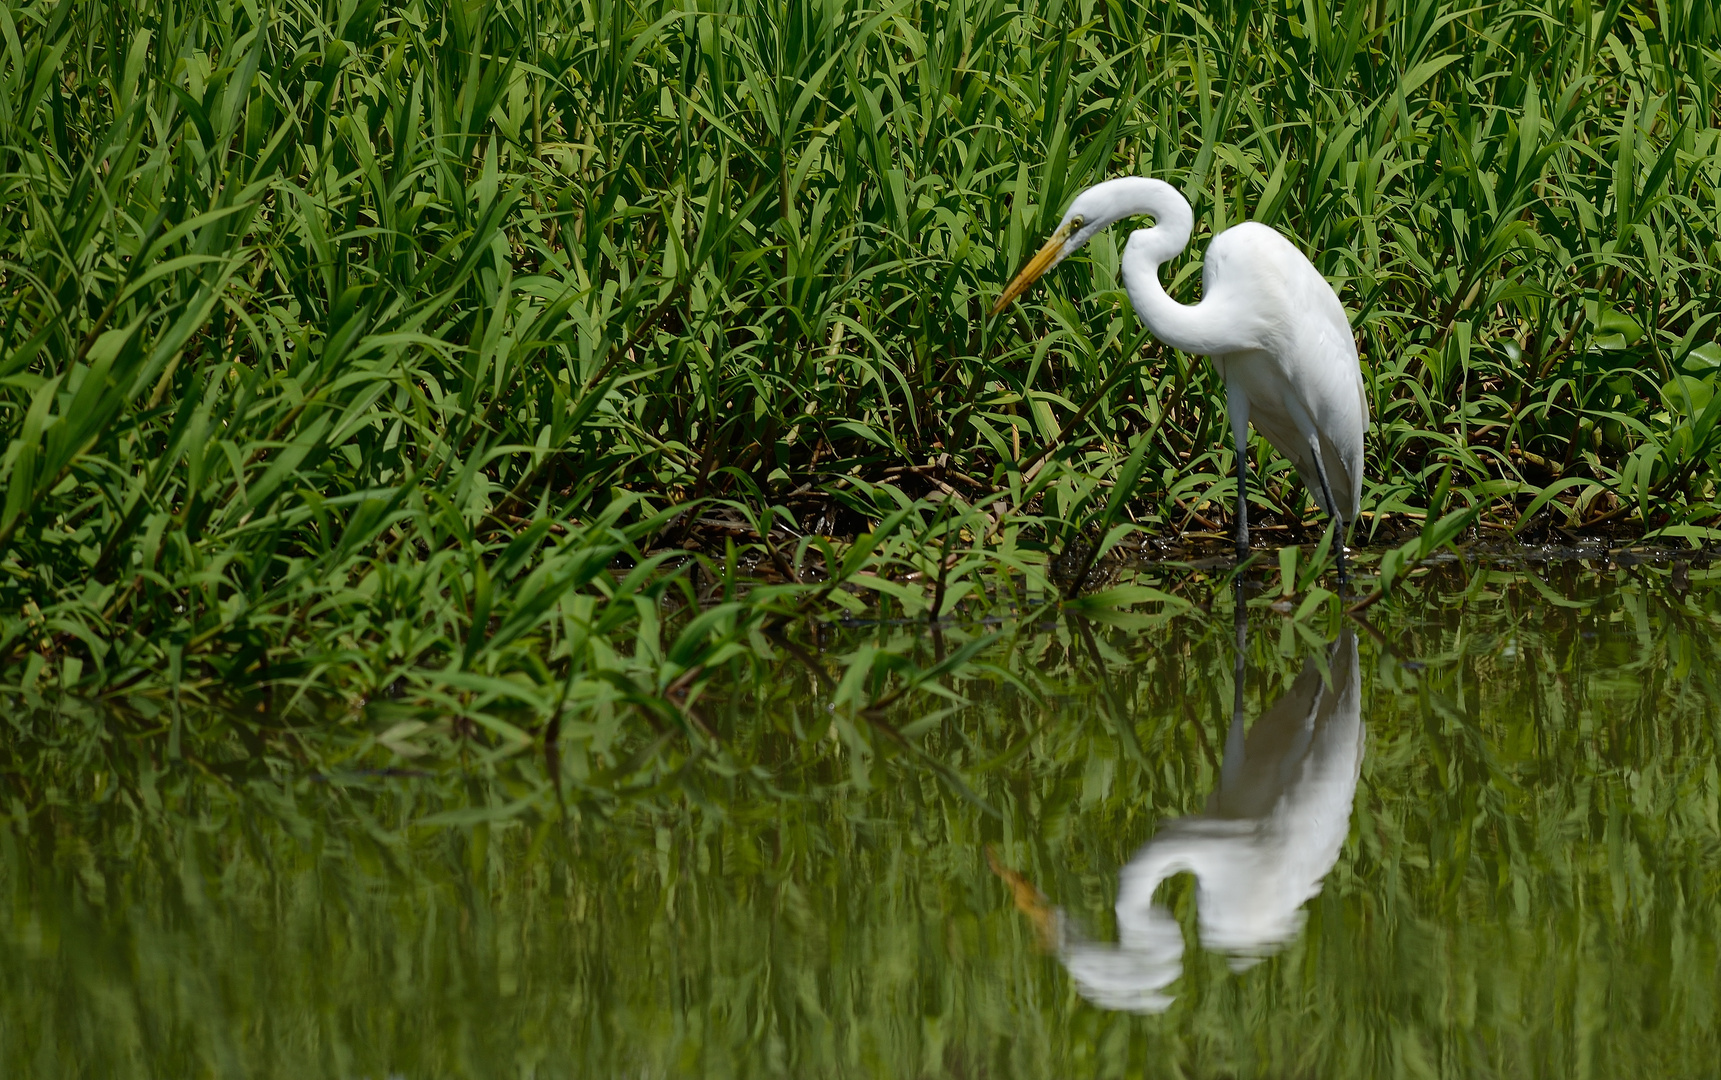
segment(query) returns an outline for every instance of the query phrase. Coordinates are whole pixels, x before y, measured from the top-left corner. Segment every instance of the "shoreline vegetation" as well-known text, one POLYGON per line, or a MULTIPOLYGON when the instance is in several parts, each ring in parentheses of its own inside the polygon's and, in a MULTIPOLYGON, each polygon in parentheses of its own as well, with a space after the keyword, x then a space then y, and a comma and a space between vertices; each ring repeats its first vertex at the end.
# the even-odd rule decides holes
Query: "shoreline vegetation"
MULTIPOLYGON (((820 619, 944 620, 1047 607, 1136 626, 1208 608, 1228 568, 1132 575, 1130 559, 1195 560, 1224 543, 1234 474, 1222 393, 1205 361, 1160 348, 1139 327, 1116 278, 1121 226, 993 322, 984 312, 1076 190, 1114 174, 1150 173, 1183 189, 1199 219, 1191 250, 1165 270, 1173 296, 1197 299, 1201 248, 1228 224, 1261 219, 1310 252, 1351 313, 1372 398, 1361 546, 1378 595, 1436 550, 1472 538, 1566 545, 1623 538, 1698 552, 1720 540, 1721 382, 1721 10, 1706 0, 1592 6, 1389 2, 1178 5, 976 0, 916 4, 827 2, 175 3, 5 2, 0 30, 0 246, 0 694, 37 708, 61 695, 432 724, 505 751, 629 725, 649 743, 719 744, 723 722, 699 700, 769 670, 764 657, 820 647, 820 619)), ((1338 618, 1341 601, 1320 587, 1322 524, 1286 464, 1256 440, 1252 512, 1265 539, 1262 597, 1301 619, 1338 618)), ((850 646, 831 666, 835 706, 872 720, 896 703, 956 693, 947 680, 991 639, 968 634, 930 659, 898 637, 850 646)))

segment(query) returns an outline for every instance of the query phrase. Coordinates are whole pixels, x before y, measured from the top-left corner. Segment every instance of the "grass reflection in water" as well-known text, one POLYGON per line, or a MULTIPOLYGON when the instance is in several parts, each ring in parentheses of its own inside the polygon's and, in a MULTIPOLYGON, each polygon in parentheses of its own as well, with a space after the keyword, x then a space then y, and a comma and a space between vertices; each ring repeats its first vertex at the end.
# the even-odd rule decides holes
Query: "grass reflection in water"
POLYGON ((1099 942, 1119 940, 1112 912, 1122 870, 1146 846, 1223 817, 1261 819, 1264 806, 1228 807, 1236 788, 1223 777, 1236 686, 1230 626, 1188 618, 1149 634, 1075 622, 1019 629, 992 648, 996 676, 964 683, 966 700, 916 737, 943 774, 887 739, 848 739, 829 720, 829 688, 796 664, 758 695, 750 729, 731 749, 759 770, 685 769, 629 800, 572 796, 564 823, 538 757, 406 767, 351 725, 294 732, 190 716, 117 719, 75 706, 12 712, 0 754, 7 822, 0 837, 0 1066, 7 1075, 62 1076, 1464 1076, 1712 1076, 1721 1008, 1721 833, 1717 824, 1717 638, 1721 596, 1695 571, 1688 591, 1645 569, 1605 575, 1570 565, 1429 579, 1422 602, 1379 606, 1369 615, 1409 666, 1363 635, 1355 662, 1277 616, 1253 615, 1241 701, 1255 739, 1310 695, 1367 732, 1347 830, 1315 898, 1293 897, 1307 921, 1286 943, 1228 942, 1188 874, 1157 888, 1180 960, 1159 1016, 1107 1011, 1091 1005, 986 864, 988 844, 1099 942), (1232 971, 1237 952, 1272 955, 1232 971))

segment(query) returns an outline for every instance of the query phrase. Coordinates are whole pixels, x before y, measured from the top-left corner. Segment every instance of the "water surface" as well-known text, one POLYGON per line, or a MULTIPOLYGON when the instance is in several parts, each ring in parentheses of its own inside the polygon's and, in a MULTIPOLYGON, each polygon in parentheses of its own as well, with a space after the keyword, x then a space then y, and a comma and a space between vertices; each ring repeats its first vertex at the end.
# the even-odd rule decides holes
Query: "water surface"
MULTIPOLYGON (((810 642, 784 654, 776 679, 708 707, 726 758, 662 767, 643 791, 605 796, 599 782, 635 745, 624 735, 570 731, 559 805, 540 755, 427 761, 390 752, 364 717, 313 733, 147 708, 121 716, 77 703, 15 711, 0 753, 0 1068, 33 1077, 1092 1076, 1714 1076, 1721 1053, 1721 829, 1717 822, 1720 595, 1705 572, 1568 565, 1449 568, 1357 624, 1298 625, 1256 602, 1239 655, 1227 606, 1142 630, 1067 620, 1007 628, 945 696, 914 695, 872 722, 829 707, 838 672, 810 642)), ((845 632, 936 653, 980 632, 886 626, 845 632)))

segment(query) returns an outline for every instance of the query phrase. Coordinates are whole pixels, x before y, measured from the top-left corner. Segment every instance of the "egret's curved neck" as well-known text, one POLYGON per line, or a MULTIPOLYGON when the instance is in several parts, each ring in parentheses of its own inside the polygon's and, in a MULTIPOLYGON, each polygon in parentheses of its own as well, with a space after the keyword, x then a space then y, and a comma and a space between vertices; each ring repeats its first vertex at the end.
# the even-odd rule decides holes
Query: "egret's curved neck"
POLYGON ((1161 835, 1149 843, 1122 869, 1115 908, 1121 937, 1127 943, 1133 939, 1147 940, 1154 936, 1156 927, 1171 917, 1165 909, 1153 903, 1153 894, 1161 883, 1177 873, 1194 872, 1199 880, 1205 867, 1207 850, 1200 840, 1171 835, 1161 835))
POLYGON ((1131 303, 1141 320, 1156 337, 1175 348, 1191 354, 1220 355, 1252 347, 1240 333, 1245 328, 1211 296, 1196 305, 1181 305, 1168 295, 1158 279, 1159 267, 1182 251, 1188 243, 1194 222, 1190 205, 1176 189, 1159 181, 1144 180, 1130 193, 1138 199, 1136 213, 1153 215, 1156 223, 1152 228, 1134 231, 1127 242, 1121 262, 1122 275, 1131 303))
POLYGON ((1139 231, 1131 236, 1141 236, 1153 265, 1157 266, 1173 258, 1185 248, 1191 236, 1194 222, 1191 206, 1176 188, 1162 181, 1143 177, 1127 177, 1107 182, 1092 189, 1097 194, 1103 193, 1103 201, 1108 205, 1104 225, 1126 217, 1149 215, 1156 221, 1152 228, 1139 231))

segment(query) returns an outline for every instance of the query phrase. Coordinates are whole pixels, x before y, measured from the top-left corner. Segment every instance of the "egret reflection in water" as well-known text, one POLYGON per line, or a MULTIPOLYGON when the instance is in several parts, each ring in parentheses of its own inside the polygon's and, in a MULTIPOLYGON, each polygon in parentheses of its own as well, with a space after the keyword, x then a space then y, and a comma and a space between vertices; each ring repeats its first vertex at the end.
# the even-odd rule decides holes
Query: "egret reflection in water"
POLYGON ((1356 639, 1348 628, 1326 648, 1325 665, 1311 655, 1291 688, 1245 732, 1241 692, 1243 627, 1240 623, 1236 700, 1217 787, 1204 813, 1166 822, 1121 871, 1116 909, 1119 937, 1117 945, 1086 940, 1065 924, 1057 950, 1083 996, 1100 1007, 1149 1013, 1163 1011, 1173 1000, 1163 990, 1182 973, 1183 932, 1172 912, 1152 900, 1157 886, 1186 870, 1196 876, 1199 936, 1204 947, 1230 955, 1233 970, 1243 970, 1296 937, 1304 922, 1303 903, 1319 893, 1324 877, 1334 866, 1348 831, 1364 741, 1356 639))

